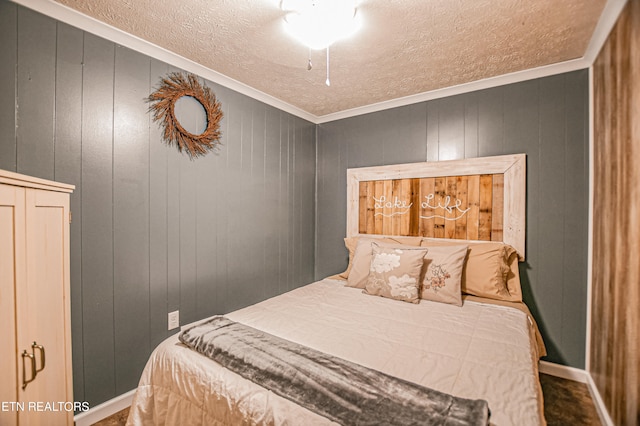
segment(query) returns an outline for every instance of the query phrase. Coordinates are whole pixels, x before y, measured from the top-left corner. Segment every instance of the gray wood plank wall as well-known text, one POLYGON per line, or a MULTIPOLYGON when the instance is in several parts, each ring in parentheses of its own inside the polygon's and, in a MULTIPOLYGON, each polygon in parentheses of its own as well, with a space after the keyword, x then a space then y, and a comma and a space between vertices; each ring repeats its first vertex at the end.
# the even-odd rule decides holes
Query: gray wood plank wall
POLYGON ((343 243, 346 225, 346 168, 520 153, 527 153, 527 212, 526 261, 520 265, 525 300, 537 319, 543 333, 549 354, 546 360, 584 369, 585 359, 588 213, 588 70, 570 73, 499 87, 322 124, 318 126, 316 278, 340 272, 347 266, 348 255, 343 243))
POLYGON ((312 281, 321 278, 344 269, 347 255, 342 242, 346 225, 346 168, 516 153, 528 153, 527 262, 521 265, 525 298, 539 322, 549 350, 548 360, 580 368, 584 367, 588 177, 588 80, 586 70, 403 107, 316 126, 220 86, 208 82, 224 106, 223 149, 193 162, 160 142, 160 129, 150 119, 143 101, 162 77, 177 69, 6 1, 0 0, 0 139, 0 168, 77 185, 71 201, 74 220, 71 226, 72 321, 75 398, 95 405, 134 388, 150 350, 171 333, 166 330, 167 312, 179 309, 182 324, 217 313, 224 313, 312 281))
MULTIPOLYGON (((312 281, 314 272, 315 196, 315 125, 207 81, 224 107, 222 149, 195 161, 162 144, 158 125, 152 121, 144 100, 157 86, 161 78, 178 69, 9 2, 0 1, 0 155, 0 168, 77 185, 71 199, 71 264, 74 397, 93 406, 135 388, 152 348, 173 332, 167 331, 167 312, 179 309, 182 325, 214 314, 228 312, 312 281)), ((187 110, 186 119, 197 120, 198 115, 187 110)))

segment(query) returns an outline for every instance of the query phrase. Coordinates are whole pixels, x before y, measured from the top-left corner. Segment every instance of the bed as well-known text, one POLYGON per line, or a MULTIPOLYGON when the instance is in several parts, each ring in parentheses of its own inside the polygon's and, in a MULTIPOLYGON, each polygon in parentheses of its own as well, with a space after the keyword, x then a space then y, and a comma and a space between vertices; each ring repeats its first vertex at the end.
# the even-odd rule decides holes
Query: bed
MULTIPOLYGON (((499 160, 444 165, 450 169, 433 171, 423 163, 402 170, 392 169, 393 179, 415 179, 408 183, 372 184, 370 178, 390 180, 379 168, 357 169, 350 175, 347 237, 344 242, 351 256, 348 269, 339 274, 225 315, 227 319, 381 373, 456 397, 487 401, 492 425, 545 425, 537 365, 545 350, 535 322, 521 299, 517 265, 524 257, 523 220, 516 190, 518 179, 508 175, 515 167, 523 174, 523 156, 502 157, 502 176, 496 179, 505 196, 493 197, 490 208, 472 200, 488 198, 472 189, 465 193, 459 179, 461 170, 473 177, 461 181, 481 182, 499 160), (482 227, 465 220, 465 238, 461 238, 461 227, 445 224, 465 210, 473 219, 475 204, 477 222, 488 222, 478 213, 499 212, 501 219, 490 221, 489 241, 481 241, 482 227), (378 286, 393 274, 416 278, 405 288, 378 286), (443 220, 430 222, 431 232, 419 218, 428 209, 439 209, 443 220), (438 181, 440 173, 455 176, 457 189, 438 181), (385 223, 375 215, 377 207, 384 213, 385 223), (435 176, 435 188, 424 181, 435 176), (412 214, 410 204, 422 209, 412 214), (400 259, 390 268, 387 260, 400 259), (439 229, 446 235, 449 229, 449 238, 438 235, 439 229), (379 203, 382 196, 393 203, 379 203), (366 196, 379 200, 371 203, 366 196)), ((128 424, 230 425, 243 424, 289 425, 335 424, 332 420, 254 382, 187 347, 175 334, 156 347, 144 370, 129 415, 128 424)))

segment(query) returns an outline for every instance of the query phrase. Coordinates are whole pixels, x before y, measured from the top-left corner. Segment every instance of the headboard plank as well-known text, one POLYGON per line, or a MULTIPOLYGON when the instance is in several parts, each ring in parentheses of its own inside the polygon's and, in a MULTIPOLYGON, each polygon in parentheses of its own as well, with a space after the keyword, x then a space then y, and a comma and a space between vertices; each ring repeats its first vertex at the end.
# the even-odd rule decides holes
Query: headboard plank
MULTIPOLYGON (((456 199, 461 200, 464 207, 466 210, 468 207, 468 176, 457 176, 456 179, 456 199)), ((467 210, 467 214, 458 220, 454 221, 455 227, 455 234, 453 238, 458 239, 467 239, 468 237, 467 233, 469 216, 467 210)))
POLYGON ((429 163, 406 164, 394 166, 371 167, 348 170, 348 202, 347 237, 362 234, 412 236, 478 241, 503 241, 515 247, 523 261, 524 250, 526 183, 526 158, 524 154, 429 163))
MULTIPOLYGON (((434 218, 434 238, 445 238, 445 218, 441 215, 434 215, 432 209, 427 208, 427 212, 425 217, 430 218, 434 218)), ((439 199, 443 197, 446 192, 446 178, 436 178, 434 185, 434 190, 433 194, 439 199)))
POLYGON ((479 219, 480 199, 480 175, 468 176, 468 207, 469 209, 467 221, 467 238, 470 240, 479 240, 479 228, 478 224, 479 219))
POLYGON ((492 175, 480 175, 480 198, 478 230, 478 240, 486 241, 490 239, 490 232, 492 220, 492 175))
MULTIPOLYGON (((435 218, 428 218, 428 210, 426 205, 421 205, 420 210, 418 218, 422 217, 419 224, 419 231, 418 235, 422 235, 426 237, 435 238, 435 218)), ((422 198, 420 194, 427 194, 434 193, 435 189, 435 179, 419 179, 420 183, 420 193, 418 198, 421 199, 422 198)))
POLYGON ((503 206, 504 190, 504 174, 494 174, 492 178, 492 198, 493 196, 492 205, 492 215, 491 238, 492 241, 503 241, 503 222, 504 210, 503 206))

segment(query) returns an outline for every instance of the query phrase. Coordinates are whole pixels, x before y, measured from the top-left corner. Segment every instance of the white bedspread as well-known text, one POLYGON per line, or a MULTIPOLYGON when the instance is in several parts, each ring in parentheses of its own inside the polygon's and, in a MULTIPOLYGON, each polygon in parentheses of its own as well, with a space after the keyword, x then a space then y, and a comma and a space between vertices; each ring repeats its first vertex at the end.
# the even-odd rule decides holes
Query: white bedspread
MULTIPOLYGON (((327 279, 226 315, 230 319, 290 340, 428 387, 462 397, 487 400, 491 411, 491 423, 497 425, 545 425, 537 367, 538 358, 533 339, 533 330, 526 314, 516 309, 467 301, 460 307, 422 300, 418 305, 362 294, 361 290, 346 287, 340 282, 327 279)), ((292 425, 331 424, 328 420, 292 403, 241 377, 181 344, 175 335, 157 347, 144 370, 130 413, 128 424, 213 425, 259 424, 292 425)))

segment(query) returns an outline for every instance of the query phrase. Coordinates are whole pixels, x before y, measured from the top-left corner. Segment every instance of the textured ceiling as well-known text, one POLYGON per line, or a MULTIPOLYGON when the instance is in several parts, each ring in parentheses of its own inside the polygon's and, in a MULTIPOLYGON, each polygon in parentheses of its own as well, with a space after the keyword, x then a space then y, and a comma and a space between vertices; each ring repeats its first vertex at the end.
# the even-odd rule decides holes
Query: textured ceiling
POLYGON ((339 41, 330 48, 331 87, 325 85, 326 51, 311 51, 313 69, 307 72, 308 49, 286 35, 282 27, 283 12, 279 9, 277 0, 55 0, 69 7, 182 56, 317 116, 328 114, 509 73, 579 58, 583 56, 607 0, 361 0, 358 11, 364 22, 363 28, 348 40, 339 41))

